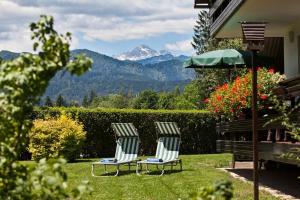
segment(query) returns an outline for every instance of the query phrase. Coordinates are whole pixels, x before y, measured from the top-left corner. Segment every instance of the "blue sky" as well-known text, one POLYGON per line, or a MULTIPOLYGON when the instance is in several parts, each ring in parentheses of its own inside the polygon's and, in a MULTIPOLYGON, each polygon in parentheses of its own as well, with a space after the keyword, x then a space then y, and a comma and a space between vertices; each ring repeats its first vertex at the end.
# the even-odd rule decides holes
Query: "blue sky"
POLYGON ((18 52, 27 51, 31 51, 30 33, 27 27, 30 22, 37 20, 40 14, 46 14, 54 16, 56 29, 61 32, 71 31, 73 35, 72 48, 84 48, 96 51, 110 56, 119 54, 129 50, 141 44, 145 44, 156 50, 164 49, 176 54, 181 54, 190 55, 194 52, 190 44, 193 33, 193 26, 197 16, 198 11, 193 9, 194 0, 108 0, 39 0, 0 0, 0 50, 9 50, 18 52))

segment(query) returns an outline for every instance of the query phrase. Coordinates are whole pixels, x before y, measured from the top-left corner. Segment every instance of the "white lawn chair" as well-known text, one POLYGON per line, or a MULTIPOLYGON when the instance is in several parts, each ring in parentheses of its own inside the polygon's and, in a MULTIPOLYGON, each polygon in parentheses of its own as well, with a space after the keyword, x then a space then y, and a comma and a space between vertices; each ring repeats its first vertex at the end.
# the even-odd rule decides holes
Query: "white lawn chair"
POLYGON ((131 164, 135 163, 135 165, 138 160, 137 159, 139 147, 139 137, 138 133, 136 129, 132 123, 112 123, 112 127, 115 133, 116 141, 117 145, 116 148, 115 157, 113 158, 105 158, 97 162, 93 162, 92 165, 92 176, 96 176, 94 173, 94 169, 96 165, 104 165, 105 172, 108 173, 107 170, 107 166, 116 166, 117 170, 114 176, 118 176, 120 168, 120 165, 128 165, 130 171, 131 164))
POLYGON ((148 166, 151 165, 156 165, 158 170, 158 166, 162 166, 161 172, 160 176, 164 174, 165 170, 165 166, 171 166, 171 170, 173 170, 173 166, 180 165, 180 170, 182 170, 182 162, 180 158, 179 160, 179 149, 181 141, 180 132, 179 128, 175 122, 155 122, 156 129, 158 141, 157 139, 157 146, 155 158, 149 158, 145 160, 137 162, 136 171, 137 175, 141 175, 140 174, 139 170, 142 169, 142 165, 146 165, 146 168, 147 172, 150 172, 148 166))

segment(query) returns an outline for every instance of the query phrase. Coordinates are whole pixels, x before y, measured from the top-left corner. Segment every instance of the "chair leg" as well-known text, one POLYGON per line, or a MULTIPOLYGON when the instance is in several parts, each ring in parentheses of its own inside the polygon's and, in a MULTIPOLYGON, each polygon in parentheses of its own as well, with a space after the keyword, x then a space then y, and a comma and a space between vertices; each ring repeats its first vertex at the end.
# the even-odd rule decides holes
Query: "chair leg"
POLYGON ((183 170, 182 165, 182 160, 179 160, 180 168, 181 172, 183 170))
MULTIPOLYGON (((95 171, 95 166, 93 163, 92 166, 91 175, 94 177, 105 177, 101 175, 100 176, 96 175, 95 176, 94 169, 95 171)), ((108 173, 106 170, 106 165, 104 165, 105 167, 105 172, 108 173)))
POLYGON ((91 174, 94 178, 95 177, 94 172, 94 165, 92 164, 91 174))
POLYGON ((113 176, 118 176, 119 172, 119 165, 117 165, 117 170, 115 175, 113 176))
POLYGON ((137 163, 136 166, 136 173, 139 177, 141 175, 139 171, 139 168, 142 172, 142 165, 139 163, 137 163))
POLYGON ((173 170, 173 163, 171 163, 171 170, 173 170))
POLYGON ((105 166, 104 164, 105 173, 108 173, 107 168, 106 164, 105 166))
POLYGON ((160 176, 162 176, 164 174, 165 170, 165 165, 162 165, 162 170, 160 176))
POLYGON ((131 169, 131 164, 130 163, 128 164, 129 170, 130 172, 131 169))
POLYGON ((146 164, 146 172, 149 173, 150 172, 148 164, 146 164))
POLYGON ((232 167, 234 170, 235 166, 235 159, 233 154, 232 163, 232 167))

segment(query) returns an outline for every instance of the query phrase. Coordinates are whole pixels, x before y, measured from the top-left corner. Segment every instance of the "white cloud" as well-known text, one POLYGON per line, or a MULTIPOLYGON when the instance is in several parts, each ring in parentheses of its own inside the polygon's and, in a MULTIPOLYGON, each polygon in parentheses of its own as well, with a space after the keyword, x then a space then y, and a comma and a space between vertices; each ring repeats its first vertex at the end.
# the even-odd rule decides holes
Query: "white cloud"
MULTIPOLYGON (((83 39, 90 41, 99 40, 112 42, 153 37, 168 33, 174 33, 183 34, 191 32, 193 27, 197 11, 193 9, 193 0, 150 0, 108 0, 53 0, 49 1, 43 0, 0 0, 0 49, 11 47, 10 49, 28 49, 32 47, 26 47, 30 41, 25 40, 28 34, 26 31, 30 22, 37 20, 40 14, 54 15, 55 21, 55 25, 59 32, 64 32, 68 31, 83 35, 83 39)), ((75 37, 75 46, 79 43, 75 37)))
POLYGON ((90 22, 85 23, 85 27, 80 27, 74 28, 78 31, 82 32, 88 38, 92 40, 94 39, 98 39, 106 41, 116 41, 127 40, 138 39, 156 36, 161 35, 167 33, 179 33, 183 34, 187 32, 184 27, 188 25, 193 26, 193 19, 191 18, 189 19, 176 20, 154 21, 148 21, 141 23, 126 23, 122 20, 118 22, 111 24, 106 25, 95 23, 88 23, 90 22))
POLYGON ((193 48, 191 44, 192 40, 191 39, 187 40, 179 41, 175 43, 170 43, 165 45, 166 49, 174 53, 178 54, 182 53, 191 54, 193 53, 193 48))

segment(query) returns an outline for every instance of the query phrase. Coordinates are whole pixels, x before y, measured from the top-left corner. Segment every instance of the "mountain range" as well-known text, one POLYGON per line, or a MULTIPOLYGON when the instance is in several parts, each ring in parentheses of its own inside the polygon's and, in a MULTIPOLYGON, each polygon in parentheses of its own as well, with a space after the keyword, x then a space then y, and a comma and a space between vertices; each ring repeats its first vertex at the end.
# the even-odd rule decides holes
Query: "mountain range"
POLYGON ((119 60, 127 60, 136 61, 145 59, 158 56, 162 56, 168 54, 170 54, 170 52, 163 50, 157 51, 153 49, 146 45, 140 45, 131 50, 120 54, 113 57, 119 60))
MULTIPOLYGON (((86 49, 80 49, 72 50, 71 53, 73 56, 79 54, 84 54, 93 60, 93 65, 91 70, 79 77, 70 75, 69 73, 59 72, 56 75, 51 81, 44 95, 54 99, 61 93, 67 100, 74 100, 81 101, 84 96, 89 94, 93 90, 99 95, 103 95, 122 92, 130 92, 135 94, 146 89, 151 89, 157 91, 169 91, 174 89, 177 85, 182 88, 195 77, 195 72, 191 69, 184 69, 182 66, 183 61, 188 57, 184 56, 174 56, 168 52, 158 52, 142 44, 141 46, 134 49, 128 57, 129 53, 127 52, 121 55, 127 55, 126 59, 122 60, 118 59, 86 49), (144 53, 146 48, 149 54, 144 53), (140 52, 136 49, 143 49, 140 52)), ((7 51, 0 51, 0 57, 5 60, 17 57, 20 54, 7 51)))

